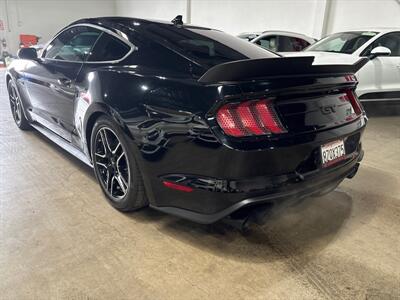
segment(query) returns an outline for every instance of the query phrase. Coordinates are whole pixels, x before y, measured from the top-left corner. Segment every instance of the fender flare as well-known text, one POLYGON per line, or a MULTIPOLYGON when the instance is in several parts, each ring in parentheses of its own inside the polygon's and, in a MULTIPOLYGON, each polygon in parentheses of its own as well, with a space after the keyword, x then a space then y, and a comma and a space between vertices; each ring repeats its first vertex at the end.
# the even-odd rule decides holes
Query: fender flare
POLYGON ((7 93, 8 95, 8 82, 11 80, 16 89, 16 91, 20 100, 22 108, 22 111, 25 117, 28 121, 28 122, 32 122, 30 115, 27 115, 25 107, 26 107, 24 100, 21 96, 19 91, 18 86, 14 77, 7 69, 5 76, 6 87, 7 93))

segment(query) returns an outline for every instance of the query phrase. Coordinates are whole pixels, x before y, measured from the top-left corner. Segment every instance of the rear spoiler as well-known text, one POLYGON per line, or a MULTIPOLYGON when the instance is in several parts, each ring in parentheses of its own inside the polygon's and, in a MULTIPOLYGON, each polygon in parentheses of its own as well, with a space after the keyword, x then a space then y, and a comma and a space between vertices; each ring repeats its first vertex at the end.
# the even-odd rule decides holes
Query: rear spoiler
POLYGON ((200 81, 198 82, 208 84, 222 82, 228 82, 247 81, 269 77, 292 76, 300 75, 305 76, 309 75, 313 76, 317 75, 340 74, 354 74, 370 60, 367 58, 362 58, 352 65, 313 65, 314 57, 309 56, 307 57, 283 57, 275 58, 253 59, 240 60, 217 65, 211 68, 197 80, 200 81))

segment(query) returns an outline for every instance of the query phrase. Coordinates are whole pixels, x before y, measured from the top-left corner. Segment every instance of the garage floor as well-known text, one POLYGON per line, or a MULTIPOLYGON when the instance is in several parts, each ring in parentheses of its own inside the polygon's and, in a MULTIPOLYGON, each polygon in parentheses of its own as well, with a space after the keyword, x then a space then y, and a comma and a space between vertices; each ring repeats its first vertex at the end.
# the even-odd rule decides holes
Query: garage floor
POLYGON ((45 298, 100 299, 305 299, 400 299, 400 117, 371 118, 364 140, 365 159, 357 176, 352 180, 347 180, 334 192, 324 197, 311 199, 282 213, 278 213, 262 228, 254 228, 245 236, 226 225, 202 226, 147 209, 134 214, 121 214, 107 204, 96 182, 91 170, 37 133, 19 131, 11 118, 2 73, 0 74, 0 299, 41 299, 45 298))

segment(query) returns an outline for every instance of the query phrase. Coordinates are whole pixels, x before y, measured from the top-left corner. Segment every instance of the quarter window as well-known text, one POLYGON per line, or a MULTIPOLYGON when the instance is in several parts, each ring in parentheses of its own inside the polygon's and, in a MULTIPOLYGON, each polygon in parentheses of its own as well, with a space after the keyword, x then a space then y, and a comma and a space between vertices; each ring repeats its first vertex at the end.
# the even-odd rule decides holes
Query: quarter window
POLYGON ((76 26, 78 27, 73 27, 66 30, 57 36, 50 44, 46 49, 43 57, 50 59, 55 59, 59 60, 80 62, 84 61, 90 52, 91 49, 100 35, 101 31, 94 28, 83 26, 76 26))
POLYGON ((99 61, 111 61, 118 60, 122 58, 130 51, 130 47, 126 44, 118 39, 106 33, 103 33, 92 50, 87 60, 92 62, 99 61))

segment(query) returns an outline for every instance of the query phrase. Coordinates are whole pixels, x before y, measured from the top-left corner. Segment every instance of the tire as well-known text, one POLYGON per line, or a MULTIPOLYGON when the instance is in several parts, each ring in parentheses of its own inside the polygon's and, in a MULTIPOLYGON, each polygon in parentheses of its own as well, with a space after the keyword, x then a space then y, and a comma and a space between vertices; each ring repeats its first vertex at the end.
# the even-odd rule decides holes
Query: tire
POLYGON ((106 198, 113 207, 123 212, 134 211, 149 205, 146 196, 142 176, 136 161, 132 149, 131 151, 132 144, 123 132, 109 117, 101 116, 97 120, 93 128, 90 143, 93 164, 96 177, 106 198))
POLYGON ((9 97, 11 111, 15 122, 18 128, 22 130, 29 130, 30 128, 29 121, 26 119, 24 110, 18 93, 15 85, 12 80, 9 80, 7 86, 9 97))

